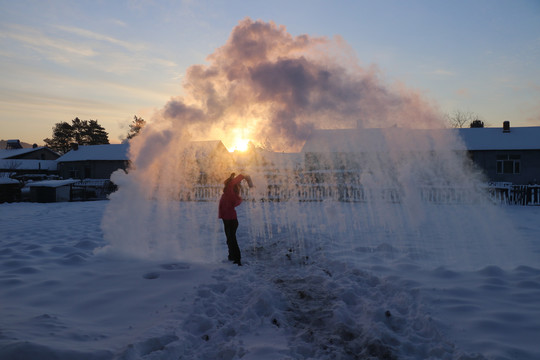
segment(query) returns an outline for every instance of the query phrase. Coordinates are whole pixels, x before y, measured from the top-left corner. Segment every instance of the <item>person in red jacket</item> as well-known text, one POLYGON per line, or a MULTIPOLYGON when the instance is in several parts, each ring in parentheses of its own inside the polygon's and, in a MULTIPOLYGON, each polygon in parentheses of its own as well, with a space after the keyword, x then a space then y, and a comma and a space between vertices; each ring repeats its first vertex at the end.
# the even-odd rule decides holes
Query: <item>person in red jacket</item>
POLYGON ((219 206, 219 218, 223 220, 225 233, 228 247, 228 259, 241 267, 241 254, 236 237, 236 232, 239 224, 237 218, 237 214, 235 208, 242 203, 242 199, 240 195, 240 182, 245 179, 251 187, 251 180, 249 176, 240 175, 236 176, 233 172, 228 179, 224 183, 223 193, 220 199, 219 206))

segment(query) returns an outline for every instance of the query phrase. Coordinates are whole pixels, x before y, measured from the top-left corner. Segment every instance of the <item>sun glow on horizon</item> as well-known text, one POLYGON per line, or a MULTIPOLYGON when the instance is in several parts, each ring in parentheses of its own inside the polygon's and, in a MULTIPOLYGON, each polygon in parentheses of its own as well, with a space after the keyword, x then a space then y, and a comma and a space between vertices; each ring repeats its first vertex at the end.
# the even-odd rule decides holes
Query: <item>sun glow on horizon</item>
POLYGON ((244 152, 248 150, 250 140, 248 139, 236 139, 233 143, 232 147, 228 149, 231 152, 237 151, 244 152))

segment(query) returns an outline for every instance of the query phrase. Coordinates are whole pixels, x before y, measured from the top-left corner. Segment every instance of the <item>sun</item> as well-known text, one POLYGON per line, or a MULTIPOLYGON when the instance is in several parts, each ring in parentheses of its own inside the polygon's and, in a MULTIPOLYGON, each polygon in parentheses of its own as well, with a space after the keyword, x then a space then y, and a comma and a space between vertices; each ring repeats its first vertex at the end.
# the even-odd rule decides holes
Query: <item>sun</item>
POLYGON ((244 152, 248 150, 249 143, 249 139, 236 139, 234 143, 233 142, 232 150, 233 152, 236 151, 244 152))

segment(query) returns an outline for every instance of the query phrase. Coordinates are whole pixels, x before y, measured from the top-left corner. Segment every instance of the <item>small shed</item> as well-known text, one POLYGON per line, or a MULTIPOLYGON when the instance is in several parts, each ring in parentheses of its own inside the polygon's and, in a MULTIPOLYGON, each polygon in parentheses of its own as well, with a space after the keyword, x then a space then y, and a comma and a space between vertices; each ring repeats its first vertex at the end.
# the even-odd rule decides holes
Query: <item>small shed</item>
POLYGON ((22 184, 17 180, 5 177, 0 177, 0 203, 20 201, 21 197, 21 190, 22 184))
POLYGON ((79 182, 78 180, 68 179, 66 180, 48 180, 29 183, 27 186, 30 190, 30 201, 42 203, 71 201, 72 184, 79 182))

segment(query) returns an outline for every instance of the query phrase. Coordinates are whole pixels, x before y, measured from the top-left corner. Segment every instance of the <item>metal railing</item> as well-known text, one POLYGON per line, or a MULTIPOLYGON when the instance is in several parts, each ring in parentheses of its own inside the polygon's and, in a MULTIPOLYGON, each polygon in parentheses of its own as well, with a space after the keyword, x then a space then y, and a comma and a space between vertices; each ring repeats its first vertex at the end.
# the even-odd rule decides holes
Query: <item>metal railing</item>
MULTIPOLYGON (((329 200, 345 202, 367 202, 380 201, 394 203, 401 203, 407 194, 402 190, 395 188, 369 188, 356 184, 326 184, 322 183, 308 184, 303 183, 290 185, 274 184, 268 184, 263 191, 252 191, 248 188, 242 188, 242 196, 245 200, 278 201, 320 201, 329 200)), ((478 198, 478 192, 485 192, 493 202, 511 205, 540 205, 540 185, 496 185, 490 184, 483 188, 440 186, 422 186, 412 191, 424 202, 442 204, 465 204, 473 202, 478 198)), ((197 185, 187 193, 181 195, 181 200, 196 201, 218 201, 222 193, 223 185, 219 184, 209 184, 205 185, 197 185)))
POLYGON ((491 184, 488 188, 491 198, 498 203, 512 205, 521 205, 540 206, 540 185, 515 185, 502 183, 504 184, 491 184))

